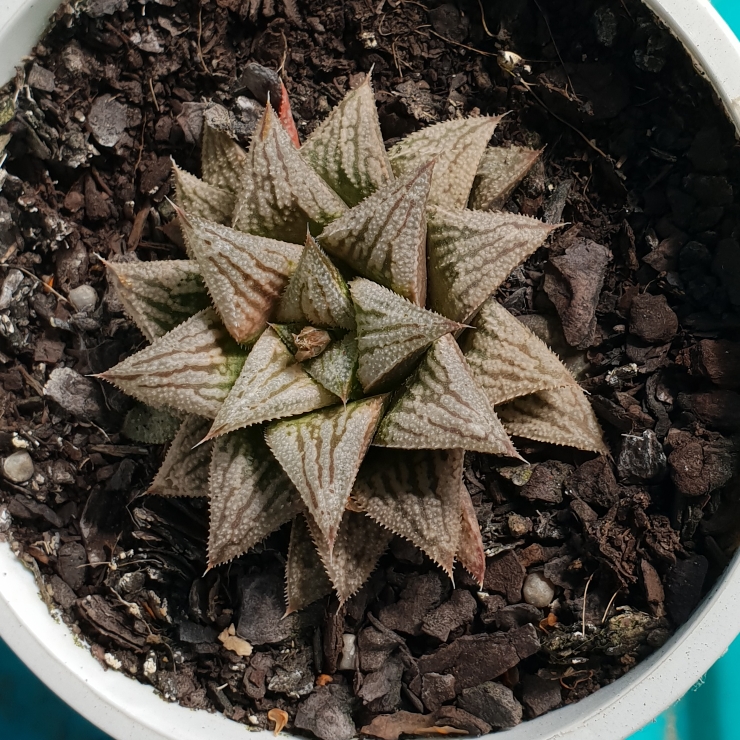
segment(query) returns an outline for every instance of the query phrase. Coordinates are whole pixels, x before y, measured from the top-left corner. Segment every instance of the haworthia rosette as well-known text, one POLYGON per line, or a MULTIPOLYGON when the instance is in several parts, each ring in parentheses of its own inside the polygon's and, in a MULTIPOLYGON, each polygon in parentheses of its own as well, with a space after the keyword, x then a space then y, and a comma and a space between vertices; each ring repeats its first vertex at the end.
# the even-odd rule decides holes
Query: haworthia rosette
POLYGON ((486 558, 479 525, 473 504, 469 492, 461 479, 461 533, 456 558, 460 563, 473 577, 482 589, 486 566, 486 558))
POLYGON ((304 365, 306 372, 326 389, 341 399, 344 404, 358 389, 357 373, 359 352, 355 333, 350 333, 343 338, 335 341, 328 346, 321 355, 308 361, 304 365))

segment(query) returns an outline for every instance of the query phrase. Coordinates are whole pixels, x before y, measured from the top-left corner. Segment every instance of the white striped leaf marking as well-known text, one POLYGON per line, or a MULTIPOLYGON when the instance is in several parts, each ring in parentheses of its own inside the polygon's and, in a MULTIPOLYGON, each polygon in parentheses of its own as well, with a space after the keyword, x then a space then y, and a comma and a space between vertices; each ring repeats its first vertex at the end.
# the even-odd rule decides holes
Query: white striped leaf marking
POLYGON ((144 403, 157 407, 166 407, 214 419, 240 372, 247 353, 235 343, 212 309, 205 309, 157 340, 150 346, 126 359, 100 376, 144 403))
POLYGON ((355 307, 359 355, 358 379, 366 392, 384 387, 408 373, 410 367, 430 344, 444 334, 461 329, 462 325, 411 303, 392 291, 360 277, 350 282, 350 290, 355 307))
POLYGON ((427 164, 399 181, 390 184, 375 193, 325 228, 319 237, 320 243, 332 254, 347 263, 361 275, 387 287, 421 306, 425 305, 426 291, 426 204, 432 177, 433 163, 427 164))
POLYGON ((231 192, 234 196, 238 193, 247 160, 247 154, 241 146, 227 133, 214 128, 204 121, 202 138, 201 165, 203 180, 214 187, 231 192))
POLYGON ((316 523, 331 550, 336 539, 338 528, 358 470, 372 439, 384 406, 384 397, 377 396, 341 406, 325 409, 294 419, 276 422, 266 427, 265 438, 273 453, 298 489, 311 516, 316 523))
POLYGON ((364 514, 347 509, 344 513, 333 548, 328 545, 315 521, 307 515, 307 522, 319 556, 336 591, 341 605, 357 592, 373 572, 381 556, 388 546, 392 533, 364 514))
POLYGON ((512 270, 541 246, 549 234, 558 227, 531 218, 504 212, 488 212, 437 208, 430 212, 427 243, 428 255, 428 303, 431 308, 454 320, 466 322, 482 304, 496 291, 512 270))
POLYGON ((214 303, 226 327, 238 343, 249 343, 255 340, 264 329, 291 275, 296 269, 303 250, 298 245, 243 233, 222 225, 188 214, 181 219, 184 238, 191 254, 197 262, 214 303))
POLYGON ((401 177, 432 161, 436 162, 428 201, 429 205, 439 205, 449 208, 465 208, 482 155, 501 117, 477 117, 441 122, 411 134, 392 147, 388 153, 394 174, 401 177))
POLYGON ((369 452, 357 477, 352 496, 360 508, 376 521, 394 533, 408 540, 444 569, 448 575, 452 575, 454 559, 459 547, 461 528, 461 492, 464 451, 460 449, 440 450, 382 450, 374 449, 369 452))
POLYGON ((309 227, 317 233, 321 227, 335 219, 346 211, 346 205, 329 187, 300 155, 268 104, 265 113, 252 138, 240 192, 235 209, 233 226, 238 230, 257 235, 303 244, 309 227))
POLYGON ((293 520, 291 531, 286 570, 286 595, 287 609, 286 614, 299 611, 315 601, 332 592, 332 584, 317 551, 304 516, 300 514, 293 520))
POLYGON ((502 422, 509 434, 546 443, 573 447, 606 455, 609 451, 604 442, 602 432, 589 401, 581 388, 576 385, 572 385, 554 390, 547 390, 519 398, 498 407, 502 422))
POLYGON ((457 344, 452 336, 446 335, 434 343, 380 424, 374 442, 378 446, 408 449, 447 449, 458 448, 501 455, 517 455, 507 435, 483 392, 479 389, 457 344))
POLYGON ((233 192, 218 188, 177 167, 173 162, 173 177, 175 186, 177 205, 189 214, 222 224, 231 224, 236 199, 233 192))
POLYGON ((339 327, 351 330, 355 326, 354 315, 348 287, 339 271, 312 237, 308 235, 300 260, 284 294, 278 304, 275 314, 276 321, 284 323, 301 322, 321 327, 339 327))
POLYGON ((171 330, 198 312, 210 306, 210 301, 196 262, 188 260, 161 260, 150 262, 106 262, 107 273, 126 312, 150 342, 171 330))
POLYGON ((195 447, 206 433, 210 425, 210 420, 194 415, 190 415, 185 417, 166 454, 163 462, 147 492, 154 495, 196 497, 208 495, 208 473, 212 450, 211 442, 195 447))
POLYGON ((393 175, 381 133, 372 85, 368 76, 358 88, 349 92, 315 131, 309 137, 300 150, 302 156, 323 179, 352 207, 393 179, 393 175))
POLYGON ((473 324, 474 328, 463 335, 461 345, 472 374, 494 408, 515 398, 541 391, 576 385, 576 381, 559 359, 536 335, 498 303, 495 297, 491 297, 483 305, 473 324))
POLYGON ((209 568, 226 562, 246 552, 278 528, 295 517, 302 508, 300 497, 287 476, 272 455, 264 441, 261 428, 237 431, 213 442, 213 453, 211 458, 209 491, 210 515, 208 558, 209 568))
POLYGON ((238 429, 267 421, 305 413, 326 406, 338 403, 338 399, 309 376, 301 364, 297 363, 288 349, 272 328, 268 327, 254 345, 232 390, 219 412, 207 437, 213 438, 238 429))
POLYGON ((470 200, 470 207, 474 209, 495 210, 502 208, 513 191, 527 174, 541 154, 543 150, 534 150, 521 147, 513 146, 508 148, 500 147, 490 147, 486 148, 481 159, 473 187, 470 200))

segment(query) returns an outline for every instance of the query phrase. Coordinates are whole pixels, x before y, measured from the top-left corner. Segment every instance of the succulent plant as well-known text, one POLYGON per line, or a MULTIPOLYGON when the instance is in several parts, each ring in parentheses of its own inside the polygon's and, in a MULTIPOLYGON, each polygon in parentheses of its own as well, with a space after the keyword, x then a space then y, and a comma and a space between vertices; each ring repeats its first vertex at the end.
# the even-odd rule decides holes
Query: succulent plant
POLYGON ((582 389, 552 351, 495 300, 494 293, 514 268, 534 252, 556 227, 498 209, 538 157, 536 150, 488 147, 499 118, 474 116, 437 124, 410 135, 386 151, 369 79, 345 97, 299 149, 287 123, 268 106, 246 152, 225 133, 205 127, 202 145, 202 179, 175 168, 178 216, 189 260, 108 263, 109 275, 125 308, 151 344, 101 375, 144 404, 180 415, 183 419, 149 492, 169 496, 208 496, 210 505, 209 568, 240 556, 288 521, 293 521, 287 563, 287 610, 297 610, 334 589, 342 602, 355 593, 369 576, 394 533, 410 541, 451 575, 456 560, 481 582, 486 564, 480 532, 462 474, 465 450, 517 457, 509 435, 599 452, 605 451, 600 430, 582 389))

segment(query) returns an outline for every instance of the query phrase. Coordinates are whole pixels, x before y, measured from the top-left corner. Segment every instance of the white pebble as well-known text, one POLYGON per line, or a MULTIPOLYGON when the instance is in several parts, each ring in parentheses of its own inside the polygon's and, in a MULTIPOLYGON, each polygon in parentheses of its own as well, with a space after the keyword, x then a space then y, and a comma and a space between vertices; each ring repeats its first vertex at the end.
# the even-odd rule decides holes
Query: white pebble
POLYGON ((92 312, 95 308, 97 304, 97 294, 94 288, 88 284, 83 284, 69 291, 68 298, 71 303, 77 312, 92 312))
POLYGON ((528 575, 524 582, 522 590, 524 601, 532 605, 540 608, 544 608, 550 605, 554 597, 555 591, 553 584, 540 572, 535 572, 528 575))
POLYGON ((12 454, 5 459, 3 463, 3 472, 6 478, 15 483, 21 483, 30 480, 34 474, 34 463, 27 451, 22 450, 12 454))
POLYGON ((343 646, 341 655, 337 669, 341 671, 346 670, 355 670, 356 646, 356 636, 350 633, 346 633, 342 635, 343 642, 343 646))

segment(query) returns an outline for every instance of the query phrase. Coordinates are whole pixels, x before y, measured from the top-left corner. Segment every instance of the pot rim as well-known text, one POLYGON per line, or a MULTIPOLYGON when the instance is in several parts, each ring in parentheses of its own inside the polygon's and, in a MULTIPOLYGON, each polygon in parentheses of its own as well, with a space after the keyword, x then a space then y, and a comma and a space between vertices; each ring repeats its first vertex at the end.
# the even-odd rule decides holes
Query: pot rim
MULTIPOLYGON (((224 740, 243 740, 246 728, 218 714, 185 709, 162 700, 153 689, 114 670, 106 670, 56 613, 52 619, 31 573, 19 562, 6 542, 0 543, 0 635, 17 655, 51 690, 87 719, 117 740, 211 740, 215 735, 224 740)), ((619 679, 577 703, 556 710, 511 729, 486 736, 486 740, 594 740, 618 740, 638 730, 686 693, 727 649, 739 630, 736 604, 740 601, 740 551, 711 591, 688 620, 665 645, 619 679)), ((699 72, 709 79, 735 125, 740 130, 740 43, 708 0, 643 0, 689 51, 699 72)), ((14 64, 30 49, 44 30, 47 19, 57 6, 59 0, 0 0, 0 80, 12 75, 14 64)), ((261 730, 254 737, 269 740, 271 733, 261 730)))

